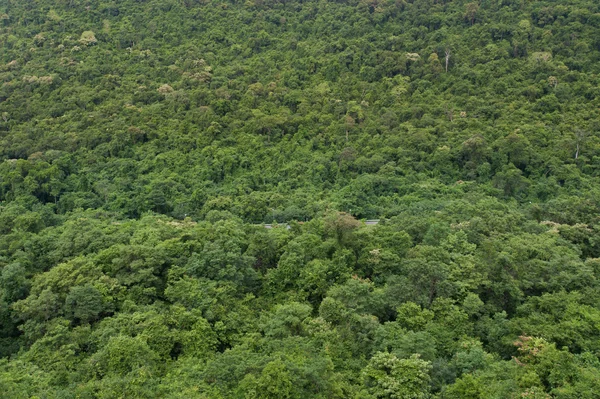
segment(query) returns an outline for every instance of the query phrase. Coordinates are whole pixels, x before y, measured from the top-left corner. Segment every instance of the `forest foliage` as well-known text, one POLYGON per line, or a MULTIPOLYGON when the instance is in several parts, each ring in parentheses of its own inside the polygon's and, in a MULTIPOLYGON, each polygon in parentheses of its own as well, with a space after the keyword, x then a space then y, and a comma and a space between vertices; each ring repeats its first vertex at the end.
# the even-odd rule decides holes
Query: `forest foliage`
POLYGON ((219 0, 27 1, 3 0, 0 6, 0 391, 12 398, 407 398, 594 398, 600 390, 600 3, 593 0, 285 0, 219 0), (378 225, 365 226, 364 219, 381 219, 378 225))

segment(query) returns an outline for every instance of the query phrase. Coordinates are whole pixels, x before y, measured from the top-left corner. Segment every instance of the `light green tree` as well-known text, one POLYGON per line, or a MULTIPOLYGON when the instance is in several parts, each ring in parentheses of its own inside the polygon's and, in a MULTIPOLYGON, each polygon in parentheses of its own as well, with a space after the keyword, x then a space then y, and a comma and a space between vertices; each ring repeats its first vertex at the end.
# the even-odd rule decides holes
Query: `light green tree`
POLYGON ((420 359, 419 355, 414 355, 407 359, 398 359, 395 355, 384 352, 377 352, 362 371, 364 384, 371 395, 376 398, 397 399, 423 399, 431 397, 429 390, 431 363, 420 359))

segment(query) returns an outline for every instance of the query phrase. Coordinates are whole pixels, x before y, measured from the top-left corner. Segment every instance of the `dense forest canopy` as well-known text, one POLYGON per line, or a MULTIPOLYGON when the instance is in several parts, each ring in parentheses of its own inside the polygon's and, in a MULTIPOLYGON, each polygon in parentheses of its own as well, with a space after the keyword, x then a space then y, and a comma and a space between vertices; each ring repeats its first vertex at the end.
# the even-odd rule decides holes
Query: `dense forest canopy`
POLYGON ((0 392, 10 398, 357 398, 595 398, 600 392, 600 3, 593 0, 340 0, 276 1, 146 0, 92 1, 70 0, 0 0, 0 392), (381 219, 377 225, 365 226, 366 218, 381 219), (266 230, 263 223, 283 224, 266 230))

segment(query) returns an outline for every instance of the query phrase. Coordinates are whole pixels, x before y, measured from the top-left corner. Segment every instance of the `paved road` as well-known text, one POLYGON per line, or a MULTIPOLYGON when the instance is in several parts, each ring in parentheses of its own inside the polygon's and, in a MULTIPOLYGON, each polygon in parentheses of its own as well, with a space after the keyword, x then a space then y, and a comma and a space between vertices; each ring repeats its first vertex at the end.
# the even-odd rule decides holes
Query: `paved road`
MULTIPOLYGON (((284 224, 286 225, 281 224, 275 225, 269 224, 265 224, 264 227, 268 229, 276 228, 285 226, 286 229, 290 229, 292 227, 288 224, 284 224)), ((374 225, 375 225, 379 223, 379 219, 375 219, 371 220, 366 220, 365 223, 367 226, 374 225)))

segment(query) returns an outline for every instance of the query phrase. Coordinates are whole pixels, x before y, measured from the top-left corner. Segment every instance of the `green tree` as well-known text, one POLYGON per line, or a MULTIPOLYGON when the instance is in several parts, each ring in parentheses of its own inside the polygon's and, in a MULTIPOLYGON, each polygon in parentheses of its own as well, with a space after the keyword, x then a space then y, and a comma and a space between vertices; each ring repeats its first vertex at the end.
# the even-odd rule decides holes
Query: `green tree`
POLYGON ((426 398, 430 397, 429 389, 431 364, 420 359, 418 355, 414 355, 407 359, 399 359, 395 356, 391 354, 383 352, 378 352, 373 357, 365 368, 362 373, 365 385, 370 393, 376 398, 404 399, 415 398, 426 398))
POLYGON ((89 323, 97 319, 104 309, 104 305, 102 295, 94 286, 77 286, 71 288, 69 293, 66 298, 65 303, 65 313, 75 321, 82 323, 89 323))

